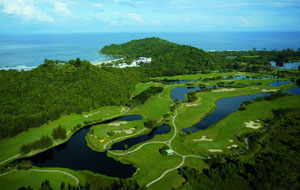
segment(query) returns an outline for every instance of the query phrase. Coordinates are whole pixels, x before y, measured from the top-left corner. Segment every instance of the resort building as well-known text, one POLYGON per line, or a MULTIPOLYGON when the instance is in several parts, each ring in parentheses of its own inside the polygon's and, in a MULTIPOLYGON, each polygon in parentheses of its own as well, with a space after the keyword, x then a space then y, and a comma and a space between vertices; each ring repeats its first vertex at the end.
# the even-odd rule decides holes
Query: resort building
POLYGON ((131 64, 124 63, 116 65, 113 65, 113 67, 120 68, 135 67, 139 67, 139 63, 151 63, 152 59, 150 56, 149 58, 143 57, 139 57, 139 59, 137 60, 133 60, 131 63, 131 64))

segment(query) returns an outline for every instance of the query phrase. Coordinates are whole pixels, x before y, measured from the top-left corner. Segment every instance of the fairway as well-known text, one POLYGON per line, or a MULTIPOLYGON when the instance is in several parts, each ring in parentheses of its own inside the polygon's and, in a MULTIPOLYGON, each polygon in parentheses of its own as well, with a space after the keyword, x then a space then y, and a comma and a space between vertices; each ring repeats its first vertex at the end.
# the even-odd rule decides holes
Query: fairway
MULTIPOLYGON (((186 166, 199 169, 207 168, 207 164, 202 159, 210 159, 212 155, 238 153, 245 149, 247 145, 244 140, 240 141, 237 137, 247 133, 251 133, 263 130, 265 125, 264 120, 272 118, 272 111, 281 108, 291 108, 300 106, 299 96, 285 97, 271 101, 261 101, 250 104, 245 111, 236 111, 208 128, 191 134, 186 134, 180 131, 184 128, 189 127, 199 122, 206 116, 214 111, 216 107, 215 102, 222 98, 248 95, 261 93, 268 90, 286 90, 294 86, 294 84, 283 85, 276 87, 267 85, 276 79, 267 79, 259 81, 247 80, 234 81, 245 86, 244 88, 221 88, 207 92, 200 92, 196 93, 197 99, 193 102, 178 102, 175 104, 171 97, 172 89, 179 87, 186 87, 187 84, 164 85, 159 83, 137 83, 133 96, 137 95, 152 86, 164 86, 164 91, 149 98, 145 103, 130 110, 125 107, 119 107, 115 106, 102 108, 78 115, 74 114, 62 117, 58 120, 50 123, 39 128, 24 132, 12 139, 7 139, 0 142, 0 147, 8 146, 7 143, 15 144, 13 149, 7 150, 0 155, 4 159, 11 155, 18 153, 18 149, 24 142, 31 141, 39 135, 46 134, 51 134, 53 127, 60 124, 66 127, 67 130, 71 130, 76 124, 81 124, 85 121, 105 120, 122 115, 141 115, 143 119, 135 121, 116 121, 111 123, 95 125, 90 128, 90 131, 85 138, 89 147, 95 151, 103 152, 110 148, 115 142, 120 142, 126 139, 143 135, 151 131, 144 127, 144 122, 150 119, 154 119, 158 122, 157 125, 166 124, 172 127, 169 133, 160 135, 156 135, 150 140, 134 145, 127 150, 119 150, 109 151, 107 154, 117 160, 127 164, 131 164, 138 168, 134 176, 130 178, 137 181, 140 186, 146 186, 150 189, 166 189, 179 188, 185 183, 185 179, 179 174, 177 169, 186 166), (162 155, 158 150, 166 146, 170 148, 176 152, 171 155, 162 155), (262 126, 259 130, 245 127, 245 122, 250 122, 253 121, 262 126), (25 139, 22 143, 17 140, 21 138, 25 139)), ((57 187, 62 183, 58 180, 62 178, 62 174, 44 173, 36 180, 30 177, 37 175, 32 171, 18 171, 0 178, 0 182, 8 186, 16 187, 19 183, 12 181, 20 177, 20 181, 27 180, 29 185, 33 187, 38 187, 45 176, 49 176, 49 180, 53 181, 53 187, 57 187)), ((230 75, 244 75, 244 73, 213 73, 206 75, 202 74, 178 76, 166 78, 169 80, 196 80, 201 77, 227 76, 230 75)), ((200 84, 211 85, 215 85, 220 82, 228 83, 231 81, 217 80, 204 82, 190 82, 190 85, 197 86, 200 84)), ((76 175, 82 175, 82 173, 69 170, 76 175)), ((73 183, 71 178, 65 177, 70 184, 73 183)), ((81 177, 81 182, 85 181, 85 177, 81 177)), ((68 137, 72 136, 73 132, 70 131, 68 137)), ((39 152, 33 152, 30 154, 35 154, 39 152)), ((57 145, 62 142, 56 142, 57 145)), ((254 74, 246 74, 254 76, 254 74)))
POLYGON ((58 173, 47 173, 35 171, 27 170, 22 170, 20 171, 16 171, 11 173, 4 176, 0 176, 0 187, 5 187, 6 190, 15 190, 21 187, 26 187, 30 186, 34 189, 39 189, 41 186, 42 182, 46 181, 44 180, 49 180, 51 185, 53 189, 59 189, 62 182, 63 180, 66 185, 70 184, 74 186, 77 186, 76 181, 72 178, 64 174, 58 173))

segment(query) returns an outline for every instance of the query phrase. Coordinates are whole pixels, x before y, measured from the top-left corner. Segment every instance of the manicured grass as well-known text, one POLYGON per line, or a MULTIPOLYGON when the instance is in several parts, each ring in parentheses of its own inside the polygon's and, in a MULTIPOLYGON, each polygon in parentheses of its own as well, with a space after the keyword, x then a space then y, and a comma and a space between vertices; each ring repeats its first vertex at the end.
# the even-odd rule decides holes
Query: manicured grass
MULTIPOLYGON (((117 138, 125 136, 132 135, 144 129, 144 127, 143 122, 146 120, 139 120, 137 121, 131 121, 125 124, 121 124, 120 126, 111 126, 108 124, 95 125, 89 130, 93 130, 95 132, 92 134, 88 134, 86 137, 89 147, 90 147, 95 150, 100 151, 105 151, 103 148, 104 144, 113 140, 117 138), (121 134, 116 134, 115 131, 119 131, 123 129, 127 130, 134 127, 136 128, 131 135, 124 132, 119 133, 121 134), (109 135, 110 132, 114 133, 112 134, 114 135, 109 135), (104 140, 105 141, 100 141, 100 140, 104 140)), ((109 149, 110 145, 106 147, 109 149)), ((148 130, 144 132, 149 132, 149 130, 148 130)), ((119 122, 114 122, 117 123, 119 122)))
POLYGON ((41 185, 46 179, 50 181, 50 184, 53 189, 60 189, 60 186, 63 180, 65 183, 67 187, 68 183, 74 186, 76 186, 76 181, 72 178, 71 177, 61 173, 42 172, 26 170, 19 170, 14 172, 13 172, 4 176, 0 176, 0 185, 1 189, 10 190, 15 190, 23 186, 28 187, 26 186, 30 186, 34 189, 38 189, 42 186, 41 185))
MULTIPOLYGON (((63 116, 59 119, 54 121, 49 122, 49 123, 37 128, 33 128, 21 133, 15 137, 11 138, 4 139, 0 141, 0 162, 1 162, 19 153, 19 149, 23 144, 27 144, 34 141, 38 139, 43 135, 47 135, 51 136, 53 128, 57 127, 60 123, 68 131, 70 130, 78 124, 83 124, 84 121, 92 121, 96 119, 103 119, 111 117, 111 116, 119 114, 122 108, 118 106, 111 106, 107 107, 103 107, 93 111, 84 113, 82 115, 76 114, 72 114, 63 116), (83 115, 94 114, 86 118, 83 115)), ((44 150, 37 150, 27 155, 33 155, 44 150)), ((62 143, 66 141, 56 141, 54 146, 62 143)), ((72 137, 73 132, 68 133, 68 138, 72 137)))
POLYGON ((133 114, 139 114, 148 119, 151 118, 156 120, 160 120, 162 116, 169 112, 171 103, 172 102, 165 99, 159 98, 158 95, 157 95, 150 98, 143 104, 135 108, 131 111, 128 113, 133 114))
POLYGON ((182 186, 182 185, 185 181, 185 180, 182 176, 178 174, 178 170, 175 170, 169 173, 163 178, 159 181, 151 185, 148 189, 151 190, 169 190, 176 189, 182 186))
POLYGON ((227 147, 232 144, 237 144, 244 147, 244 143, 240 143, 235 136, 238 136, 245 133, 249 133, 259 131, 260 131, 264 128, 256 129, 246 128, 244 122, 255 121, 260 120, 259 123, 264 124, 261 120, 270 119, 273 117, 272 110, 276 110, 281 108, 285 108, 300 107, 300 96, 294 96, 281 98, 273 101, 266 101, 256 102, 247 106, 247 110, 243 111, 238 111, 229 115, 225 118, 214 125, 204 130, 200 130, 187 136, 181 137, 180 141, 176 141, 174 145, 180 152, 191 153, 201 155, 208 153, 207 150, 210 149, 222 149, 226 153, 231 153, 232 151, 228 150, 227 147), (210 139, 214 140, 211 142, 204 141, 198 142, 194 142, 193 139, 200 139, 203 135, 210 139), (235 141, 232 143, 227 141, 231 139, 235 141))
MULTIPOLYGON (((165 170, 175 167, 180 164, 182 158, 176 155, 165 156, 160 154, 158 149, 164 146, 163 144, 149 144, 147 145, 146 145, 141 149, 133 153, 129 154, 125 156, 118 157, 121 161, 131 163, 136 167, 139 168, 139 172, 131 179, 135 179, 141 185, 146 185, 146 184, 160 176, 165 170)), ((115 155, 109 154, 109 156, 117 157, 115 155)))
POLYGON ((240 74, 245 75, 249 75, 249 73, 230 72, 228 73, 213 72, 209 74, 197 74, 185 75, 181 75, 169 77, 157 77, 152 79, 161 80, 165 80, 163 79, 172 80, 197 80, 202 77, 203 78, 213 77, 220 76, 226 76, 240 74))
POLYGON ((135 88, 135 91, 133 92, 132 97, 133 97, 139 94, 145 90, 151 87, 152 86, 162 86, 162 84, 158 83, 151 82, 147 83, 141 83, 141 82, 137 84, 135 88))
MULTIPOLYGON (((230 144, 237 144, 244 147, 244 143, 238 142, 235 136, 245 133, 256 131, 254 129, 246 128, 243 123, 252 120, 254 121, 272 117, 272 110, 280 108, 300 106, 299 96, 293 96, 279 99, 272 102, 257 102, 248 106, 246 111, 239 111, 231 114, 221 121, 205 130, 199 131, 190 135, 179 137, 178 133, 171 146, 178 152, 184 154, 207 155, 216 153, 208 153, 207 150, 211 148, 220 149, 224 150, 224 153, 232 153, 226 147, 230 144), (213 142, 194 142, 193 139, 200 139, 203 135, 213 139, 213 142), (233 143, 228 143, 229 138, 235 141, 233 143)), ((170 107, 172 103, 171 96, 171 90, 176 87, 183 86, 187 84, 179 84, 177 85, 167 85, 162 93, 155 95, 150 98, 143 104, 126 113, 126 115, 137 114, 142 115, 143 119, 139 121, 131 121, 126 124, 118 126, 110 126, 107 124, 98 125, 91 128, 94 132, 93 136, 88 134, 86 138, 90 147, 98 151, 103 151, 103 145, 107 142, 119 137, 129 135, 124 132, 110 136, 100 143, 100 139, 105 138, 109 132, 136 127, 135 134, 144 128, 143 122, 151 118, 159 120, 166 114, 170 112, 170 107)), ((67 131, 71 129, 78 124, 82 124, 85 121, 91 121, 99 119, 105 119, 120 114, 122 107, 113 106, 101 108, 81 115, 72 114, 61 118, 39 128, 29 130, 13 138, 0 141, 0 162, 18 153, 19 149, 22 145, 33 141, 39 138, 43 135, 51 135, 52 129, 60 124, 66 127, 67 131), (87 115, 91 113, 97 113, 86 118, 82 115, 87 115)), ((272 79, 266 80, 235 80, 235 83, 243 83, 251 85, 245 88, 236 89, 230 92, 208 92, 198 93, 200 100, 197 106, 185 107, 178 111, 178 115, 175 121, 178 131, 183 128, 188 127, 200 121, 211 111, 215 108, 215 101, 221 98, 227 97, 247 95, 261 93, 261 89, 286 89, 292 87, 293 84, 276 87, 268 86, 267 84, 276 80, 272 79), (262 85, 253 85, 258 82, 262 82, 262 85)), ((116 156, 108 153, 108 155, 125 163, 130 163, 138 168, 138 172, 131 178, 136 180, 141 186, 147 184, 161 175, 165 170, 176 167, 181 161, 181 157, 176 155, 164 156, 159 153, 159 148, 166 146, 163 144, 148 144, 137 151, 123 156, 116 156)), ((163 179, 152 185, 149 189, 166 189, 177 188, 181 186, 184 180, 176 170, 167 174, 163 179)), ((203 77, 238 75, 253 75, 248 73, 213 73, 206 75, 203 74, 168 77, 169 80, 194 80, 203 77)), ((186 158, 184 166, 201 169, 208 167, 200 158, 186 158)), ((168 123, 171 127, 171 132, 163 135, 157 135, 152 139, 146 142, 157 141, 164 141, 169 140, 174 133, 174 127, 170 124, 171 117, 168 122, 164 120, 160 123, 168 123)), ((137 95, 151 86, 162 86, 162 84, 156 83, 139 83, 133 95, 137 95)), ((34 180, 35 177, 30 178, 29 174, 20 172, 20 181, 27 180, 32 187, 35 185, 34 180)), ((84 172, 77 172, 66 168, 61 170, 67 170, 74 175, 80 176, 80 182, 85 182, 84 172)), ((205 82, 206 85, 215 85, 218 81, 205 82)), ((47 176, 55 178, 57 175, 49 173, 47 176)), ((129 148, 132 150, 144 143, 142 143, 129 148)), ((0 176, 0 188, 2 183, 8 183, 11 181, 2 182, 0 176)), ((51 184, 54 180, 60 185, 59 181, 50 178, 51 184)), ((204 82, 194 82, 197 85, 204 82)), ((138 135, 140 135, 150 132, 148 131, 138 135)), ((11 177, 12 180, 17 177, 11 177)), ((37 183, 39 187, 41 182, 37 183)), ((13 190, 15 186, 11 185, 13 190)), ((67 136, 71 137, 72 133, 67 136)), ((124 151, 115 151, 118 152, 126 152, 124 151)), ((22 186, 27 184, 21 183, 22 186)))

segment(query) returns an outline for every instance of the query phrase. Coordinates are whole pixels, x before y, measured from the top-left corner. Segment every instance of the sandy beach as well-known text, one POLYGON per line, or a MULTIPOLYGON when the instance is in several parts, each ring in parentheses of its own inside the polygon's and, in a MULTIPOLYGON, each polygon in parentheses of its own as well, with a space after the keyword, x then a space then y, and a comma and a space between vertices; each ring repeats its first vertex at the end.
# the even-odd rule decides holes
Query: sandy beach
POLYGON ((106 64, 111 63, 115 61, 119 61, 124 59, 126 58, 120 58, 118 59, 110 60, 108 61, 96 62, 91 63, 91 64, 96 65, 106 64))

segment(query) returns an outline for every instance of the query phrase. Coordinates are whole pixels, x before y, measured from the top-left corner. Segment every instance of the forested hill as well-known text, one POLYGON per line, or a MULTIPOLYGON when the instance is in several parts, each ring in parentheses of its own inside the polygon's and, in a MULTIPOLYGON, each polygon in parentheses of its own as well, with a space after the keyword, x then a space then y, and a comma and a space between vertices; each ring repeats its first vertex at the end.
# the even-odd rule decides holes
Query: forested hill
POLYGON ((49 120, 53 120, 57 119, 63 114, 74 113, 78 113, 103 106, 110 105, 116 105, 125 104, 129 101, 131 92, 134 90, 136 84, 140 79, 140 74, 134 69, 125 69, 99 68, 92 65, 89 62, 77 60, 72 60, 64 64, 52 61, 46 60, 44 64, 30 71, 18 71, 12 70, 8 71, 0 70, 0 90, 1 94, 0 101, 0 139, 3 138, 13 136, 29 128, 40 126, 49 120))
POLYGON ((180 45, 163 40, 159 38, 144 38, 146 39, 135 40, 122 44, 118 45, 114 44, 107 46, 103 47, 100 51, 100 53, 104 53, 110 55, 120 55, 128 57, 126 58, 152 57, 152 63, 148 64, 143 64, 141 68, 147 73, 151 76, 168 76, 173 75, 195 73, 201 71, 213 70, 218 69, 222 70, 226 68, 230 63, 226 62, 226 60, 218 56, 210 54, 200 49, 193 47, 184 45, 180 45))
POLYGON ((155 57, 169 53, 172 49, 181 46, 174 43, 172 43, 162 39, 153 37, 154 38, 148 38, 137 40, 133 40, 129 42, 121 44, 120 45, 114 44, 103 47, 100 51, 102 53, 110 55, 114 55, 118 56, 121 55, 129 57, 139 57, 143 56, 150 57, 155 57))

